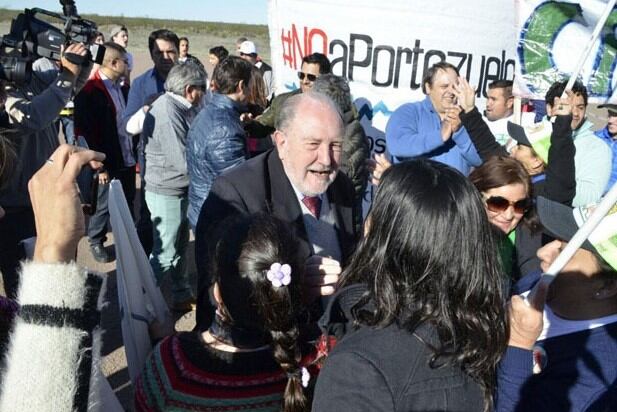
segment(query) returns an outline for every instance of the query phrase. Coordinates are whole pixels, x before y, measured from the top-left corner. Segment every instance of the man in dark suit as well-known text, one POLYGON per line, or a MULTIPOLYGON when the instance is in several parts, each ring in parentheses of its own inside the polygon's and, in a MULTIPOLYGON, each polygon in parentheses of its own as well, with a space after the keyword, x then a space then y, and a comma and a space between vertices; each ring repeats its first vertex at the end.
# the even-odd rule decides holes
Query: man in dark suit
POLYGON ((125 49, 120 44, 105 43, 106 52, 101 67, 84 86, 75 99, 75 133, 78 138, 84 140, 90 149, 105 153, 104 167, 99 173, 99 185, 97 207, 95 214, 89 219, 88 236, 93 257, 100 262, 108 262, 112 259, 105 250, 103 244, 106 239, 107 227, 109 216, 107 201, 110 179, 120 179, 130 211, 132 208, 135 191, 135 160, 132 149, 132 139, 127 133, 122 117, 129 88, 121 84, 121 80, 126 73, 128 62, 125 49))
POLYGON ((357 237, 353 223, 353 186, 348 177, 338 172, 341 158, 343 127, 342 116, 329 97, 316 93, 303 93, 289 98, 278 116, 274 136, 276 147, 219 176, 215 181, 202 208, 196 229, 196 256, 198 275, 197 328, 201 330, 208 328, 213 318, 214 308, 211 304, 208 293, 211 283, 208 256, 218 239, 216 232, 226 229, 218 225, 227 217, 236 214, 270 213, 292 225, 301 241, 300 252, 306 260, 304 278, 307 294, 315 298, 331 294, 341 271, 341 267, 353 251, 357 237))

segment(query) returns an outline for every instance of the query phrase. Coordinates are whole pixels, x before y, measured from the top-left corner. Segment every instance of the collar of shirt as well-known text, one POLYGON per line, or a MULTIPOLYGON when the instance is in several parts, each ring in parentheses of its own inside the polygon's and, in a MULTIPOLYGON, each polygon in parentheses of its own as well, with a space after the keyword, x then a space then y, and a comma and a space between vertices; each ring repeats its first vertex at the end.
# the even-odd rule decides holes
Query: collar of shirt
POLYGON ((115 82, 107 77, 102 70, 99 70, 99 74, 103 82, 108 89, 111 88, 115 88, 120 89, 120 85, 119 80, 115 82))
POLYGON ((180 103, 189 110, 192 106, 192 104, 184 97, 168 91, 166 94, 170 95, 172 98, 180 103))
MULTIPOLYGON (((308 196, 305 195, 295 187, 291 181, 290 182, 294 191, 299 202, 302 203, 303 198, 308 196)), ((322 194, 317 196, 323 203, 324 198, 324 194, 322 194)))

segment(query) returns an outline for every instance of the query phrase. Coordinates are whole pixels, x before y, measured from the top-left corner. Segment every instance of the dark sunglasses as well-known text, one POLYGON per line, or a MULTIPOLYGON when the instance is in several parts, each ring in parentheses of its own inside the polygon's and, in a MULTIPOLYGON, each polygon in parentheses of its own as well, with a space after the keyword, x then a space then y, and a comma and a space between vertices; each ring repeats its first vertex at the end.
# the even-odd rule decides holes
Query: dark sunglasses
POLYGON ((522 199, 515 202, 512 202, 505 198, 500 196, 493 196, 485 199, 488 210, 497 213, 504 212, 511 206, 513 207, 514 213, 519 214, 523 214, 528 211, 531 206, 531 200, 527 198, 522 199))
POLYGON ((300 80, 304 80, 306 77, 309 81, 314 82, 317 78, 317 76, 313 74, 303 73, 305 72, 298 71, 297 73, 298 77, 300 80))

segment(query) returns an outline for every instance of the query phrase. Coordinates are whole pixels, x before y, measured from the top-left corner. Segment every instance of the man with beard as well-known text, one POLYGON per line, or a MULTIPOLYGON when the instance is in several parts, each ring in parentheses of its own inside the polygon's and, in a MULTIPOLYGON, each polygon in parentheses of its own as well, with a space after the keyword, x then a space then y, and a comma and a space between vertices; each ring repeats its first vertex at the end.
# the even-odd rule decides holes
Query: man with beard
POLYGON ((353 249, 356 239, 353 216, 354 193, 352 184, 348 177, 338 172, 341 160, 343 132, 343 121, 339 110, 328 97, 319 93, 309 92, 289 97, 279 113, 274 134, 276 147, 219 176, 215 181, 202 207, 196 229, 196 253, 198 276, 197 328, 207 328, 210 324, 215 310, 207 297, 212 280, 209 271, 208 253, 217 242, 218 232, 225 230, 225 224, 220 224, 225 218, 235 214, 248 215, 259 213, 270 213, 295 227, 300 240, 299 256, 305 259, 304 283, 307 295, 315 299, 321 295, 328 295, 332 293, 342 267, 353 249))
POLYGON ((457 169, 464 174, 468 175, 472 167, 481 165, 481 160, 465 128, 461 124, 459 116, 461 109, 457 104, 454 87, 458 84, 459 75, 456 67, 446 62, 435 63, 428 71, 423 81, 423 92, 428 96, 422 101, 405 104, 399 107, 391 116, 386 127, 386 139, 388 150, 394 157, 395 164, 413 157, 424 157, 439 161, 457 169))

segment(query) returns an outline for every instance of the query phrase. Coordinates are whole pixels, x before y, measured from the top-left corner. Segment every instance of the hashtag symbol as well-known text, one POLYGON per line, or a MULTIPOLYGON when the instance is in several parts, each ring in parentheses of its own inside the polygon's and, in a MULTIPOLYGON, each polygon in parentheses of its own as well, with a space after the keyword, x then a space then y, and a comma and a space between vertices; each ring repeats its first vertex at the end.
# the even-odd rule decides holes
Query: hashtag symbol
POLYGON ((284 28, 281 31, 281 39, 283 51, 283 60, 284 64, 290 67, 294 68, 294 63, 291 33, 288 29, 286 36, 284 28))

